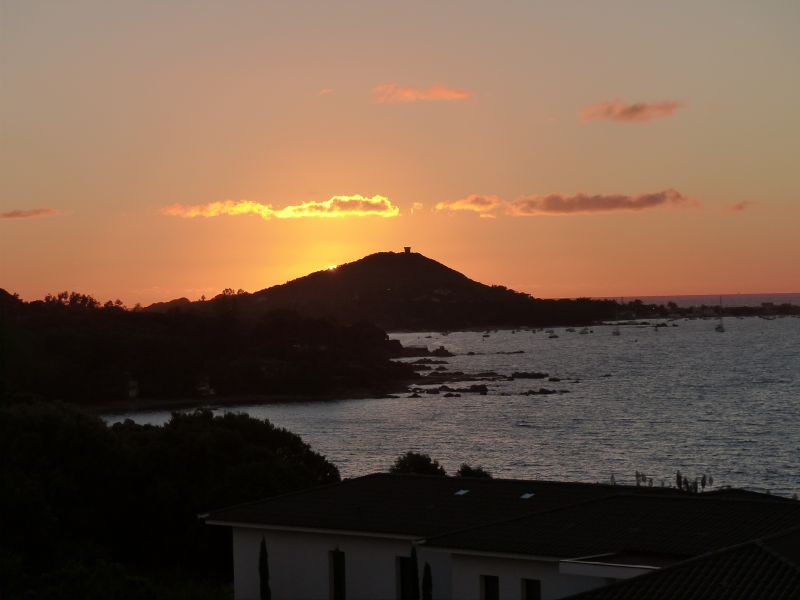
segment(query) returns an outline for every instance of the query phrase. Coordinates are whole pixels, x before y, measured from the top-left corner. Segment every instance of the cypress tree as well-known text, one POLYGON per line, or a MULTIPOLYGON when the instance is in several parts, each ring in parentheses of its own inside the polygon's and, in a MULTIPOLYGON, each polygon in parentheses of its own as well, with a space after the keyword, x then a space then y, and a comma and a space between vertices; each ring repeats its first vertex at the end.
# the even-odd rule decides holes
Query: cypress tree
POLYGON ((432 578, 431 567, 427 561, 424 566, 422 582, 422 600, 432 600, 432 578))
POLYGON ((411 564, 410 583, 411 591, 410 600, 420 600, 420 584, 419 579, 417 555, 415 546, 412 546, 411 555, 411 564))
POLYGON ((268 557, 265 540, 262 536, 259 552, 258 566, 259 578, 260 600, 272 600, 271 591, 269 583, 270 576, 269 572, 268 557))

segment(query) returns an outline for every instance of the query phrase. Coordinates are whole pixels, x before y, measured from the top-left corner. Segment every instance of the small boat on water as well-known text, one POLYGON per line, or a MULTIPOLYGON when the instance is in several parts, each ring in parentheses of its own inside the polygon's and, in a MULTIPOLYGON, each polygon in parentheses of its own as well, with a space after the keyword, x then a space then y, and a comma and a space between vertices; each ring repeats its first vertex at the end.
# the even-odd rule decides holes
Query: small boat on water
POLYGON ((722 306, 722 301, 720 296, 719 311, 719 321, 715 328, 715 331, 721 333, 725 332, 725 329, 723 321, 722 306))

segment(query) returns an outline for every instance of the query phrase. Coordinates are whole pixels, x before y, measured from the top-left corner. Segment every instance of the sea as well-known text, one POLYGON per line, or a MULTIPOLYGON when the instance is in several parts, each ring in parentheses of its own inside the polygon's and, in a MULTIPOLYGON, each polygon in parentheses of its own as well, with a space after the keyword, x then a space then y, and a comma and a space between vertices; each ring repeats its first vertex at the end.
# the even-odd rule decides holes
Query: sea
MULTIPOLYGON (((446 384, 455 389, 471 386, 477 373, 497 373, 480 382, 488 386, 487 394, 466 393, 448 398, 442 393, 338 401, 216 407, 215 411, 245 412, 294 432, 338 467, 343 478, 387 470, 398 456, 410 450, 429 454, 453 474, 463 463, 482 466, 497 477, 634 484, 636 471, 646 474, 654 486, 671 485, 677 470, 691 479, 705 474, 715 488, 733 486, 788 496, 800 493, 800 318, 727 318, 722 333, 715 330, 718 321, 711 319, 656 320, 594 326, 583 331, 579 328, 397 333, 390 335, 405 345, 443 347, 454 354, 443 366, 449 372, 463 371, 463 380, 446 384), (547 372, 546 379, 510 378, 514 372, 547 372), (526 395, 544 388, 558 393, 526 395)), ((162 424, 170 418, 169 411, 144 411, 104 416, 109 424, 129 418, 139 423, 162 424)))

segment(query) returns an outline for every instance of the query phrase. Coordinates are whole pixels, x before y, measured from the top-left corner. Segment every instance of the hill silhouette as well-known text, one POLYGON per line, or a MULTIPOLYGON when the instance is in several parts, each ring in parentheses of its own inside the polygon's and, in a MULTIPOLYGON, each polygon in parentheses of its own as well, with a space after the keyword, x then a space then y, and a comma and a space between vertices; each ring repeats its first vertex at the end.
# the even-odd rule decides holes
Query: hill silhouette
POLYGON ((307 316, 331 318, 345 322, 369 322, 385 329, 399 330, 450 329, 500 326, 586 324, 599 320, 613 318, 617 305, 613 301, 577 300, 543 300, 500 286, 485 285, 469 278, 457 271, 419 253, 379 252, 329 270, 319 271, 297 279, 252 293, 235 293, 231 290, 206 302, 184 303, 162 303, 150 306, 145 310, 164 311, 173 308, 217 312, 234 311, 243 316, 256 317, 273 310, 290 309, 307 316))

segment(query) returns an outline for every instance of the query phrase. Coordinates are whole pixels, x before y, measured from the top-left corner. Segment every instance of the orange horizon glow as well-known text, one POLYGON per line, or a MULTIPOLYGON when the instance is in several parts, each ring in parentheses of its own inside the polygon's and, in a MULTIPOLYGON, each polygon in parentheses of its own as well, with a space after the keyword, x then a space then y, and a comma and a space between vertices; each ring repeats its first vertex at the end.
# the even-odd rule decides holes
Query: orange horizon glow
MULTIPOLYGON (((639 288, 623 287, 598 287, 590 291, 578 282, 566 282, 552 278, 546 283, 530 283, 514 281, 515 275, 511 265, 480 265, 476 268, 468 269, 444 257, 436 255, 419 248, 412 248, 415 252, 420 251, 425 255, 462 273, 471 279, 487 285, 503 285, 517 291, 528 293, 535 297, 545 299, 577 298, 582 297, 605 299, 629 299, 641 297, 714 296, 800 294, 800 286, 775 289, 743 286, 737 289, 716 286, 700 290, 695 287, 667 289, 645 285, 639 288)), ((197 301, 203 296, 211 298, 222 293, 224 287, 241 288, 251 293, 290 281, 318 271, 335 271, 343 264, 355 261, 373 252, 394 251, 400 253, 403 248, 373 248, 362 254, 344 257, 338 264, 325 263, 323 258, 312 258, 306 265, 290 269, 282 269, 278 275, 241 285, 239 280, 232 282, 230 286, 212 286, 204 288, 191 287, 187 288, 172 287, 163 289, 153 287, 126 293, 90 286, 56 286, 52 288, 43 288, 43 292, 24 293, 20 290, 5 288, 10 293, 19 292, 22 299, 28 301, 43 299, 47 293, 56 293, 66 290, 90 294, 102 302, 119 298, 130 308, 137 303, 146 306, 151 303, 167 301, 182 297, 197 301)), ((541 280, 548 279, 546 275, 541 280)))

